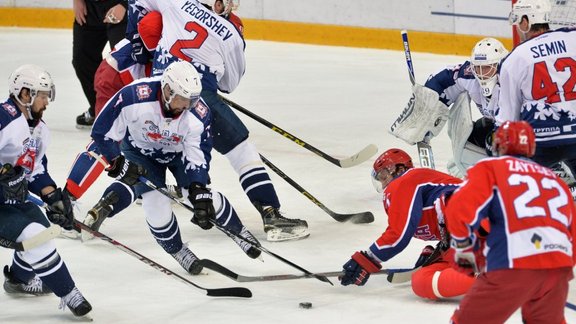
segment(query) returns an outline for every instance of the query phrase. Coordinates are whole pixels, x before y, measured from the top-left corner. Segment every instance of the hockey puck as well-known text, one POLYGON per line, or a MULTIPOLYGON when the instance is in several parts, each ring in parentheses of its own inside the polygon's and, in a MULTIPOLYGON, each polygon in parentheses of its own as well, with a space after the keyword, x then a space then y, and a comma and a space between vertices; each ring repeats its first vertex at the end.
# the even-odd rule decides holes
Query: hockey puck
POLYGON ((310 302, 301 302, 300 304, 299 302, 299 307, 305 309, 310 309, 312 307, 312 303, 310 302))

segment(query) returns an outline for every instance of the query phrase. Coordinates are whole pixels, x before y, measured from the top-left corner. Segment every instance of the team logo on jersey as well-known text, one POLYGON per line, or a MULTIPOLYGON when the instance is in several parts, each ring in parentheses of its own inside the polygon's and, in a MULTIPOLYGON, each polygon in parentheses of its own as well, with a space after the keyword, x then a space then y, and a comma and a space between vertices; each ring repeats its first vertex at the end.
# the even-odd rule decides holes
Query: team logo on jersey
POLYGON ((531 241, 534 245, 536 249, 540 249, 541 247, 542 237, 535 233, 534 233, 531 239, 531 241))
POLYGON ((202 118, 200 119, 204 119, 208 113, 208 108, 202 101, 198 101, 198 102, 195 108, 196 113, 202 118))
POLYGON ((7 103, 4 103, 2 106, 10 115, 14 117, 17 113, 17 111, 15 107, 7 103))
POLYGON ((138 98, 141 100, 149 98, 152 92, 152 90, 149 86, 145 84, 146 85, 140 85, 136 87, 136 90, 138 98))

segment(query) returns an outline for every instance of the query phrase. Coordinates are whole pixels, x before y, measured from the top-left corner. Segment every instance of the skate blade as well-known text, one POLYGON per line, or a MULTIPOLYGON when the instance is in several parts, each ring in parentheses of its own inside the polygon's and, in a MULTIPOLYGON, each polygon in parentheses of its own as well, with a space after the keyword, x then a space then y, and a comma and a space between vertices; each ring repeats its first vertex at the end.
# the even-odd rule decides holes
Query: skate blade
POLYGON ((267 234, 267 241, 272 242, 279 242, 296 240, 300 240, 309 237, 310 233, 307 227, 295 227, 290 229, 288 233, 286 228, 283 232, 283 230, 278 228, 269 230, 266 234, 267 234))

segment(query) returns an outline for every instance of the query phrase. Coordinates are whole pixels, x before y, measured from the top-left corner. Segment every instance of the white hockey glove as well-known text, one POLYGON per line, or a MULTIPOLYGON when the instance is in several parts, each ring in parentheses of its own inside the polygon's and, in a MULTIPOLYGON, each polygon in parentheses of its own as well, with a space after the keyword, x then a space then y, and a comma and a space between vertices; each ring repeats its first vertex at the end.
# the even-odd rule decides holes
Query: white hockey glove
POLYGON ((416 83, 413 87, 413 93, 407 105, 399 116, 390 128, 389 132, 393 135, 403 140, 409 144, 413 145, 424 140, 426 135, 430 134, 430 138, 437 136, 440 132, 448 119, 449 111, 448 107, 439 100, 439 95, 434 91, 416 83))

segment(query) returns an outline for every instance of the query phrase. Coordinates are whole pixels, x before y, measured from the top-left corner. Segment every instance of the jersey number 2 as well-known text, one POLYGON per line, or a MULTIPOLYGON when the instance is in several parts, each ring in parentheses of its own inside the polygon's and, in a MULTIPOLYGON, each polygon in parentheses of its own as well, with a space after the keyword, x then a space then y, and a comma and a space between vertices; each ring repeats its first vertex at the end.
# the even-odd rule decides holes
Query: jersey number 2
POLYGON ((186 61, 191 61, 191 57, 186 55, 181 51, 184 49, 199 49, 208 37, 208 33, 204 27, 195 22, 187 22, 184 27, 185 30, 191 33, 194 32, 195 36, 190 39, 181 39, 176 41, 170 49, 170 53, 174 56, 186 61))
MULTIPOLYGON (((557 83, 553 81, 545 61, 534 64, 534 70, 532 84, 532 97, 536 100, 546 98, 546 103, 550 104, 560 102, 561 98, 559 94, 559 89, 557 83)), ((576 99, 576 93, 574 88, 576 84, 576 61, 570 57, 566 57, 555 60, 554 67, 557 72, 569 70, 569 79, 561 86, 564 93, 564 101, 570 101, 576 99)))

